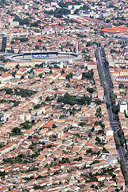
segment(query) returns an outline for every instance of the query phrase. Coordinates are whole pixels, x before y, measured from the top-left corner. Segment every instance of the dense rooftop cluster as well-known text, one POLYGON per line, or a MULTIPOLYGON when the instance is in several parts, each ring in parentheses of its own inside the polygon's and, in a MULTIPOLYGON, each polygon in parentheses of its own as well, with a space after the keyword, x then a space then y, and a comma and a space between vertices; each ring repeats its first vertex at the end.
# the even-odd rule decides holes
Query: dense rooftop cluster
MULTIPOLYGON (((91 74, 90 70, 80 69, 77 65, 75 69, 69 68, 51 68, 53 69, 46 68, 32 69, 35 73, 34 78, 28 80, 19 84, 15 85, 8 83, 4 88, 0 90, 1 109, 5 111, 5 115, 9 117, 1 126, 1 143, 3 143, 0 151, 1 155, 0 159, 1 163, 1 178, 3 178, 7 185, 11 190, 14 186, 18 189, 31 190, 36 190, 41 189, 46 190, 62 190, 60 189, 75 191, 73 190, 89 191, 101 189, 109 190, 122 189, 124 186, 124 180, 120 169, 120 165, 117 160, 118 156, 114 140, 108 118, 106 106, 103 95, 103 89, 100 84, 97 68, 93 69, 93 74, 91 78, 87 74, 91 74), (17 98, 18 106, 13 105, 13 99, 17 98), (66 79, 67 75, 72 73, 72 77, 70 79, 66 79), (27 89, 26 96, 20 94, 21 89, 24 93, 27 89), (41 73, 43 75, 39 77, 41 73)), ((19 71, 25 69, 24 67, 19 67, 19 71)), ((6 188, 1 186, 1 191, 6 188)))
MULTIPOLYGON (((127 45, 128 29, 128 6, 126 1, 90 1, 48 1, 7 0, 0 2, 0 29, 1 33, 0 40, 1 47, 0 58, 0 184, 0 191, 45 191, 60 191, 71 192, 78 191, 82 192, 87 191, 125 191, 128 175, 124 179, 123 164, 121 164, 120 157, 117 151, 119 144, 113 134, 109 120, 107 110, 110 106, 106 103, 105 96, 108 90, 103 89, 103 79, 98 67, 95 52, 97 47, 104 47, 104 53, 105 63, 109 69, 109 78, 111 78, 113 90, 111 97, 114 103, 113 112, 118 113, 123 133, 119 132, 122 142, 127 144, 128 138, 128 49, 127 45), (68 56, 69 60, 60 62, 58 60, 58 54, 49 57, 55 57, 56 61, 50 63, 45 57, 43 61, 40 59, 24 59, 21 61, 10 61, 7 55, 32 51, 55 51, 68 53, 69 52, 78 52, 81 56, 79 60, 74 60, 68 56)), ((126 155, 128 158, 128 151, 126 155)))

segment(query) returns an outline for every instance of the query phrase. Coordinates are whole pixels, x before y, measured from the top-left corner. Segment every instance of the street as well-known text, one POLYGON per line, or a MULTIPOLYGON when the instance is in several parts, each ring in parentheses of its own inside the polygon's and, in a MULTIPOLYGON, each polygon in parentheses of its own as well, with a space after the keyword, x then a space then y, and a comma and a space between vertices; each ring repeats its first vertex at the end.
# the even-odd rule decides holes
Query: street
MULTIPOLYGON (((119 119, 118 114, 113 113, 112 106, 113 108, 113 104, 111 100, 111 96, 110 95, 113 89, 111 85, 110 78, 108 78, 109 74, 109 73, 105 65, 105 61, 104 59, 103 52, 102 48, 97 48, 96 51, 97 59, 99 68, 101 72, 103 79, 103 87, 105 91, 105 89, 107 90, 107 94, 105 94, 105 98, 106 102, 110 104, 110 106, 108 108, 108 114, 111 127, 113 131, 113 135, 115 135, 116 134, 118 138, 120 145, 118 149, 119 155, 120 155, 120 159, 124 161, 126 168, 128 174, 128 161, 126 155, 125 155, 127 151, 126 150, 127 146, 125 144, 121 145, 121 140, 117 133, 118 133, 118 130, 121 129, 121 125, 119 119)), ((128 188, 128 185, 125 186, 128 188)))

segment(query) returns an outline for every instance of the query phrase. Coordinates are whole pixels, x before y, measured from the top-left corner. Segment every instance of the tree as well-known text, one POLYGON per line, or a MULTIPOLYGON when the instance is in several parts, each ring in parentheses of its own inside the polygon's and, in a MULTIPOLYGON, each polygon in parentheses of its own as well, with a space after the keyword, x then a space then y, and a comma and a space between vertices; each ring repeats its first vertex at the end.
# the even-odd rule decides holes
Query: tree
POLYGON ((39 45, 35 45, 35 49, 39 49, 39 45))
POLYGON ((124 89, 124 84, 122 83, 119 84, 119 89, 124 89))
POLYGON ((15 40, 14 42, 12 39, 11 44, 15 44, 15 40))
POLYGON ((80 126, 82 127, 87 125, 87 123, 85 122, 80 122, 79 125, 80 126))
POLYGON ((101 107, 100 107, 96 109, 96 114, 95 112, 96 117, 100 117, 100 119, 102 115, 101 112, 101 107))
POLYGON ((15 67, 18 69, 19 69, 19 65, 18 63, 15 67))
POLYGON ((9 87, 6 91, 6 94, 8 94, 12 95, 13 94, 13 90, 10 88, 9 87))
POLYGON ((93 93, 95 90, 96 89, 92 88, 88 87, 87 90, 89 93, 93 93))
POLYGON ((24 75, 23 76, 22 74, 21 79, 24 79, 24 75))
POLYGON ((1 149, 4 145, 5 146, 4 142, 0 142, 0 147, 1 149))
POLYGON ((21 133, 21 132, 20 128, 16 127, 12 129, 11 134, 14 135, 20 135, 21 133))
POLYGON ((74 97, 69 94, 70 93, 65 93, 64 97, 62 96, 59 97, 57 101, 60 102, 64 102, 62 103, 67 104, 74 105, 75 103, 74 97))
POLYGON ((70 81, 70 77, 71 79, 73 77, 73 73, 70 73, 66 75, 66 79, 70 81))
POLYGON ((92 44, 89 40, 86 45, 86 47, 92 46, 90 45, 92 44))
POLYGON ((67 163, 70 164, 70 162, 69 158, 66 158, 62 157, 62 158, 59 162, 59 164, 63 164, 67 163))
POLYGON ((29 19, 28 18, 22 19, 18 16, 16 15, 14 19, 12 20, 14 21, 18 21, 20 25, 25 25, 23 24, 28 25, 29 25, 29 19))
POLYGON ((42 78, 42 73, 41 74, 40 72, 39 77, 42 78))
POLYGON ((95 160, 91 163, 90 164, 90 165, 100 163, 100 161, 99 160, 95 160))
POLYGON ((108 110, 110 107, 110 103, 106 102, 106 106, 108 110))
POLYGON ((49 74, 50 74, 54 73, 52 71, 52 69, 50 69, 49 74))
POLYGON ((114 104, 115 104, 115 100, 117 97, 118 96, 111 91, 110 94, 111 103, 114 104))
POLYGON ((83 159, 80 155, 80 157, 74 159, 73 161, 81 161, 83 159))
POLYGON ((109 151, 105 148, 103 146, 103 148, 102 152, 105 153, 109 153, 109 151))
POLYGON ((11 73, 13 77, 15 77, 16 71, 14 71, 11 73))
POLYGON ((34 122, 25 121, 24 123, 20 124, 22 127, 22 129, 26 129, 26 130, 31 128, 34 124, 34 122))
POLYGON ((128 116, 126 112, 126 110, 124 110, 124 111, 125 118, 128 118, 128 116))
POLYGON ((55 11, 51 10, 52 11, 46 11, 45 9, 44 13, 52 15, 52 13, 55 17, 60 18, 64 15, 66 15, 70 13, 71 12, 67 9, 63 8, 56 8, 56 10, 55 11))
POLYGON ((102 101, 100 99, 96 99, 95 102, 97 105, 101 105, 102 101))
POLYGON ((65 70, 63 69, 62 68, 61 75, 65 73, 65 70))
POLYGON ((52 126, 52 128, 56 128, 57 127, 54 123, 52 126))
POLYGON ((117 105, 113 105, 112 108, 113 113, 117 114, 118 112, 118 106, 117 105))
POLYGON ((1 51, 5 51, 6 47, 7 37, 3 36, 2 39, 2 44, 1 51))
POLYGON ((92 138, 92 134, 93 133, 89 132, 88 137, 91 138, 92 138))
POLYGON ((84 59, 86 61, 92 61, 90 55, 86 55, 86 53, 84 59))
POLYGON ((82 80, 86 79, 85 78, 90 80, 94 79, 93 78, 94 73, 92 69, 91 70, 87 72, 83 72, 82 75, 82 80))
POLYGON ((46 101, 51 101, 51 99, 48 95, 45 100, 46 101))
POLYGON ((106 86, 104 89, 104 95, 107 95, 108 92, 106 86))
POLYGON ((39 38, 38 42, 42 42, 41 38, 40 40, 39 38))
POLYGON ((29 40, 28 38, 19 38, 20 42, 25 42, 29 40))
MULTIPOLYGON (((39 20, 35 21, 37 22, 30 23, 30 27, 39 27, 39 25, 41 21, 39 20)), ((38 42, 42 42, 43 41, 39 41, 40 39, 38 41, 38 42)))

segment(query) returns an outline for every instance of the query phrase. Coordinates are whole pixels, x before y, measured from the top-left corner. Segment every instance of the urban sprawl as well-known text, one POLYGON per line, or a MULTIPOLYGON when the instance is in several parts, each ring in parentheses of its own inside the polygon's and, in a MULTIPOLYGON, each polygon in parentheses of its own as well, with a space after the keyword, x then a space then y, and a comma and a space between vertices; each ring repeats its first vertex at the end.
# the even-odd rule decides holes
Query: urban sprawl
POLYGON ((0 192, 18 192, 22 191, 27 192, 123 192, 128 192, 128 0, 33 0, 0 0, 0 192))

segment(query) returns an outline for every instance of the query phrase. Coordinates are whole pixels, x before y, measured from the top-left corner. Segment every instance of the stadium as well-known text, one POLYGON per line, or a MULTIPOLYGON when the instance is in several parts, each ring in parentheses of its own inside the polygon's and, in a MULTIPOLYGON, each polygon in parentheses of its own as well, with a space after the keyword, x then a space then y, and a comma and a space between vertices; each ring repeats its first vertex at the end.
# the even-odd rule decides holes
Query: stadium
POLYGON ((51 61, 51 62, 54 61, 60 61, 58 62, 64 61, 75 60, 79 60, 81 57, 81 55, 77 53, 69 52, 64 52, 50 51, 47 51, 43 52, 23 52, 19 54, 13 54, 6 57, 10 60, 8 61, 30 61, 39 60, 43 62, 44 60, 44 62, 51 61))

